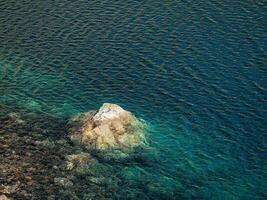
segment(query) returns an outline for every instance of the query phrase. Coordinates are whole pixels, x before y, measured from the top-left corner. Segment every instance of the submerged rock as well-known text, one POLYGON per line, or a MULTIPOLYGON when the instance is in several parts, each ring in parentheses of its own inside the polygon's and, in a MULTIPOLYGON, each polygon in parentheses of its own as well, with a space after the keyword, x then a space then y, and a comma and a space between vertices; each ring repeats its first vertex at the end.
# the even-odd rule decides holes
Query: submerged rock
POLYGON ((12 120, 17 124, 25 124, 25 121, 21 119, 21 117, 18 113, 14 112, 12 112, 8 114, 8 117, 12 120))
POLYGON ((7 196, 3 195, 0 195, 0 200, 10 200, 7 196))
POLYGON ((90 154, 86 153, 81 153, 77 154, 74 154, 66 156, 66 160, 67 160, 66 164, 66 168, 67 170, 71 170, 76 167, 79 167, 85 165, 90 161, 93 159, 90 154))
POLYGON ((73 182, 68 179, 69 178, 61 177, 57 177, 53 179, 55 180, 54 181, 56 185, 66 188, 69 188, 73 186, 73 182))
POLYGON ((70 121, 70 138, 74 143, 83 145, 87 150, 108 151, 113 150, 117 151, 130 152, 135 148, 144 146, 146 144, 145 140, 144 131, 144 124, 133 115, 132 113, 125 110, 116 104, 104 103, 101 108, 97 111, 91 111, 75 117, 70 121))
POLYGON ((45 147, 54 148, 55 147, 55 143, 52 141, 48 139, 41 141, 35 141, 35 143, 36 145, 45 147))

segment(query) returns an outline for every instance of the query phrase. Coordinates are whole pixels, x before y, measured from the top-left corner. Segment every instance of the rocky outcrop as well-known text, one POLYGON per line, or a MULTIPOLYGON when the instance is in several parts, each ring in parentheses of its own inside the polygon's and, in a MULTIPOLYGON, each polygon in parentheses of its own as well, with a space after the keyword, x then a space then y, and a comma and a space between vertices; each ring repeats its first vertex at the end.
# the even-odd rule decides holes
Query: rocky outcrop
POLYGON ((140 147, 145 145, 144 128, 144 124, 133 115, 132 113, 125 110, 119 106, 115 104, 106 103, 97 111, 91 111, 75 117, 70 121, 70 137, 73 142, 82 145, 89 150, 106 151, 113 150, 117 150, 125 152, 128 152, 132 150, 136 147, 140 147))

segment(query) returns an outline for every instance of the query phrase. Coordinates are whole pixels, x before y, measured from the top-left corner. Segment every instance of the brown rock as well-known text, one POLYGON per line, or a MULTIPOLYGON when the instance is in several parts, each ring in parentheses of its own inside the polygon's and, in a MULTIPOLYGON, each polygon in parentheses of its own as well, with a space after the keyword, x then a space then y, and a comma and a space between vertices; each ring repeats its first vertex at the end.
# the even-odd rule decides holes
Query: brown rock
POLYGON ((32 179, 32 177, 30 176, 25 176, 25 180, 27 181, 31 181, 32 179))
POLYGON ((80 154, 75 154, 69 155, 65 158, 67 159, 66 166, 67 170, 71 170, 75 167, 84 165, 88 163, 91 159, 93 159, 90 154, 86 153, 78 153, 80 154))
POLYGON ((89 112, 77 117, 73 118, 70 122, 74 125, 70 126, 71 140, 76 143, 81 144, 89 150, 123 150, 128 151, 136 147, 145 145, 144 126, 132 113, 125 110, 119 106, 115 104, 106 103, 96 112, 89 112))
POLYGON ((0 198, 0 200, 10 200, 7 196, 3 195, 1 195, 0 198))

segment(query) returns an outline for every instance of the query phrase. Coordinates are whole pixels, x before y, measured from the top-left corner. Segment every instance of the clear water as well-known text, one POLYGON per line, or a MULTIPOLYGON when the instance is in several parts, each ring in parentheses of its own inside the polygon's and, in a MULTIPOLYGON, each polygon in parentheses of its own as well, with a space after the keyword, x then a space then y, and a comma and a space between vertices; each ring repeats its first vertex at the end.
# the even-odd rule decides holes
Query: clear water
MULTIPOLYGON (((267 178, 266 169, 267 165, 266 84, 267 69, 266 64, 267 41, 266 32, 266 15, 267 5, 265 0, 221 1, 217 0, 205 1, 161 1, 157 0, 139 1, 82 1, 56 1, 2 0, 0 4, 0 94, 1 114, 5 115, 10 108, 20 108, 27 112, 43 112, 60 119, 65 119, 78 113, 98 108, 104 102, 116 103, 133 112, 149 124, 149 132, 147 136, 153 150, 145 153, 149 163, 102 163, 110 169, 114 169, 114 176, 120 181, 120 185, 102 188, 109 198, 128 199, 266 199, 267 178)), ((81 199, 87 199, 85 191, 77 195, 81 199)))

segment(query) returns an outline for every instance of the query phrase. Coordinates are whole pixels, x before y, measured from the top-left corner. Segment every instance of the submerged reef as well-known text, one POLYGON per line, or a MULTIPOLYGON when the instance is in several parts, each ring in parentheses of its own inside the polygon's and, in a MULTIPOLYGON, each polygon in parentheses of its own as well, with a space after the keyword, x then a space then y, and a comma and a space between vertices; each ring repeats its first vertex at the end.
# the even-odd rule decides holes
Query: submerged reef
POLYGON ((19 108, 15 109, 11 109, 3 104, 0 104, 0 187, 0 195, 4 195, 11 199, 41 199, 48 198, 51 196, 65 196, 60 194, 60 187, 54 183, 54 177, 60 177, 65 176, 64 166, 61 164, 65 162, 64 154, 68 154, 74 150, 73 149, 63 137, 65 130, 55 124, 56 120, 58 125, 65 123, 64 120, 55 119, 42 113, 34 113, 19 111, 19 108), (64 143, 64 149, 63 147, 62 143, 64 143))
POLYGON ((144 166, 150 162, 143 154, 146 151, 136 151, 140 148, 144 147, 146 143, 144 136, 144 124, 129 112, 124 110, 116 105, 110 104, 106 104, 102 107, 89 118, 87 113, 80 115, 76 119, 72 118, 71 123, 75 124, 71 130, 69 119, 57 117, 40 111, 31 112, 28 108, 11 106, 0 102, 0 196, 12 199, 80 199, 135 199, 136 196, 129 192, 135 189, 136 191, 143 190, 145 183, 138 178, 131 180, 128 186, 128 174, 136 174, 145 173, 141 171, 135 171, 139 164, 144 166), (95 145, 91 146, 89 134, 87 133, 95 129, 85 129, 89 123, 96 123, 95 128, 100 126, 99 130, 102 130, 103 126, 107 128, 102 131, 96 132, 102 139, 98 141, 94 139, 95 145), (80 145, 76 145, 70 138, 69 131, 74 130, 78 131, 71 133, 80 135, 80 145), (108 140, 105 137, 106 130, 110 132, 106 135, 108 136, 117 134, 121 134, 125 139, 113 140, 108 140), (84 136, 86 139, 82 140, 82 132, 75 128, 83 128, 88 131, 84 136), (94 154, 95 150, 106 153, 100 153, 94 154), (111 113, 107 108, 113 109, 111 113), (105 142, 101 146, 101 141, 105 142), (111 129, 112 125, 116 127, 111 129), (118 154, 113 152, 121 152, 118 154))
POLYGON ((90 111, 74 117, 70 120, 69 125, 70 138, 74 143, 82 145, 88 150, 97 152, 109 154, 111 156, 115 154, 117 156, 126 157, 137 148, 141 148, 146 146, 145 133, 145 125, 139 120, 130 112, 125 110, 116 104, 104 103, 98 111, 90 111))

